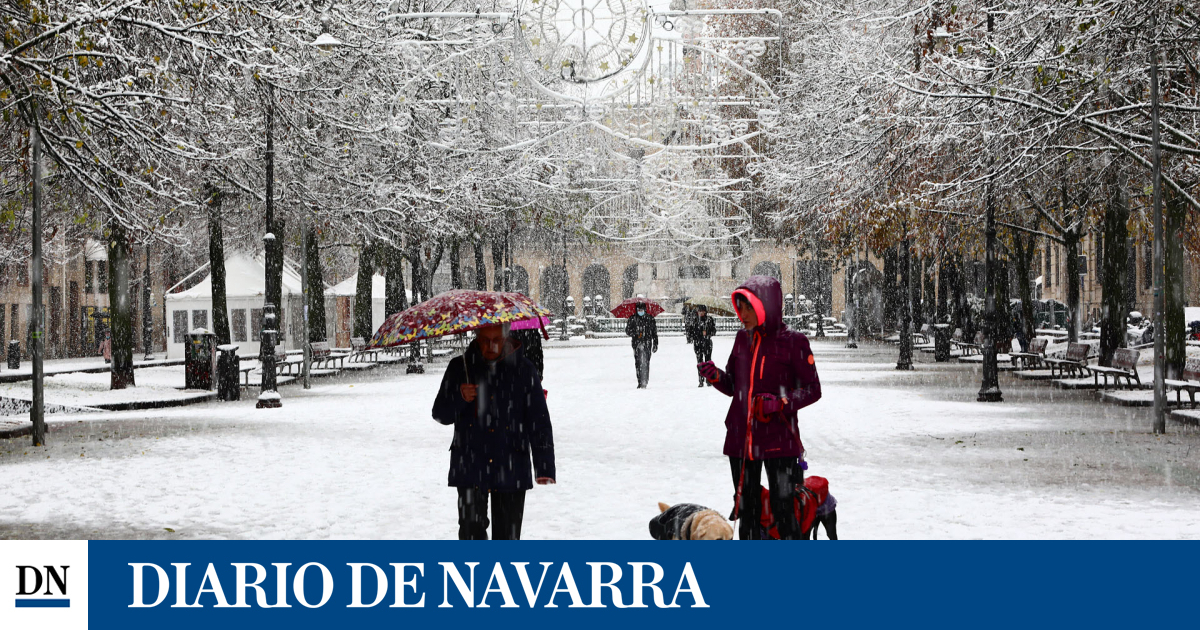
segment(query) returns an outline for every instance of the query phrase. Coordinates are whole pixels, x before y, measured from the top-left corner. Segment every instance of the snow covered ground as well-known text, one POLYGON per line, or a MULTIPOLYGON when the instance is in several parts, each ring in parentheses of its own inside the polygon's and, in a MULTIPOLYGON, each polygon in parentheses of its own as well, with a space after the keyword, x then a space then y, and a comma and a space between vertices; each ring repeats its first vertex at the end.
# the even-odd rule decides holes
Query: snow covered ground
MULTIPOLYGON (((0 441, 0 537, 455 538, 455 492, 445 485, 451 429, 431 421, 429 412, 445 362, 423 375, 406 375, 402 365, 317 381, 311 391, 286 386, 282 410, 255 410, 253 400, 150 411, 52 417, 47 448, 31 448, 27 437, 0 441)), ((923 354, 915 372, 893 371, 897 348, 878 344, 847 351, 841 341, 814 342, 825 398, 802 413, 801 427, 813 473, 826 476, 839 503, 839 534, 847 538, 1200 538, 1200 431, 1172 423, 1165 437, 1150 434, 1150 411, 1100 403, 1092 392, 1059 390, 1048 383, 1001 377, 1005 403, 978 404, 979 368, 957 363, 937 364, 923 354)), ((658 501, 701 503, 727 512, 733 493, 728 463, 721 454, 728 397, 696 386, 693 354, 682 338, 665 338, 652 363, 650 389, 636 390, 631 350, 625 340, 550 342, 546 352, 546 384, 556 437, 558 485, 533 489, 527 500, 524 536, 531 539, 644 539, 658 501)), ((717 337, 714 358, 723 365, 733 338, 717 337)))

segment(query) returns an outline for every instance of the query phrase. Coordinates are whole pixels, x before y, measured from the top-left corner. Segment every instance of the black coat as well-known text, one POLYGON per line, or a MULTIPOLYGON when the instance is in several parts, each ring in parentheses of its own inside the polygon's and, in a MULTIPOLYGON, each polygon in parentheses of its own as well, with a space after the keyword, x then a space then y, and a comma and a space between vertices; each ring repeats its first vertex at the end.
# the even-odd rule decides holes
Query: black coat
POLYGON ((628 318, 625 332, 627 336, 631 337, 632 346, 645 345, 651 345, 657 348, 658 342, 657 325, 653 316, 648 315, 635 315, 628 318))
POLYGON ((716 329, 715 320, 711 317, 706 315, 704 319, 697 318, 690 322, 691 329, 688 336, 693 344, 712 344, 712 338, 716 333, 716 329))
POLYGON ((540 330, 536 329, 525 329, 510 332, 510 337, 519 343, 521 350, 529 361, 533 363, 538 372, 539 378, 544 378, 544 354, 542 344, 542 334, 540 330))
POLYGON ((532 488, 534 477, 556 477, 552 428, 540 379, 534 366, 511 341, 502 358, 491 364, 484 360, 476 342, 472 342, 464 354, 451 360, 442 379, 442 384, 433 406, 432 415, 441 424, 454 425, 448 485, 503 491, 527 490, 532 488), (467 370, 471 382, 479 387, 476 400, 469 403, 462 398, 459 386, 467 382, 467 370))
POLYGON ((653 540, 689 540, 691 522, 694 516, 700 512, 709 509, 695 504, 682 503, 670 507, 650 520, 649 525, 649 531, 653 540))

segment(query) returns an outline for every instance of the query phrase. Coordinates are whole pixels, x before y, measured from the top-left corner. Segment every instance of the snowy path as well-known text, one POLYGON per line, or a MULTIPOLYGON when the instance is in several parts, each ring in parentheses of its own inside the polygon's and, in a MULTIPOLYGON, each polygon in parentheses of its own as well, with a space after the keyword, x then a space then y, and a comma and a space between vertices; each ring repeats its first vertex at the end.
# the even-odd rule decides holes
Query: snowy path
MULTIPOLYGON (((434 423, 428 414, 444 363, 417 377, 395 367, 318 382, 311 391, 285 387, 283 410, 255 410, 252 401, 54 420, 47 448, 30 448, 27 437, 0 441, 0 537, 452 538, 456 535, 455 493, 445 485, 451 429, 434 423)), ((1089 392, 1067 392, 1001 375, 1006 402, 995 406, 974 403, 979 371, 961 364, 922 363, 911 374, 892 371, 896 348, 870 345, 853 352, 832 341, 813 343, 826 397, 802 413, 801 428, 814 474, 826 475, 839 502, 839 532, 846 538, 1200 538, 1200 433, 1174 425, 1162 439, 1149 434, 1150 412, 1096 403, 1089 392)), ((525 538, 644 538, 657 501, 702 503, 726 512, 732 503, 728 461, 720 455, 728 397, 696 386, 693 355, 681 338, 666 338, 652 363, 650 390, 635 390, 631 351, 620 339, 547 346, 547 383, 556 439, 559 485, 534 489, 527 499, 525 538)), ((733 339, 719 336, 714 355, 722 365, 733 339)))

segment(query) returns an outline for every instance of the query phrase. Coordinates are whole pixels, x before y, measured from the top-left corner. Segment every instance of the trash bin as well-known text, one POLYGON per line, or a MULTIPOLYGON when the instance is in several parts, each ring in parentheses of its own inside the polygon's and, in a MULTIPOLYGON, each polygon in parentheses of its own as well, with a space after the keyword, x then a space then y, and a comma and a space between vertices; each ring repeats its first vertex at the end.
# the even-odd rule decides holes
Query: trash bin
POLYGON ((188 335, 188 342, 185 346, 185 389, 193 389, 212 390, 216 363, 216 339, 213 333, 203 328, 198 328, 191 331, 188 335))
POLYGON ((20 367, 20 342, 17 340, 11 340, 8 345, 7 356, 7 365, 9 369, 18 370, 20 367))
POLYGON ((950 342, 951 338, 950 327, 948 324, 938 324, 934 326, 935 346, 935 361, 940 362, 950 361, 951 356, 950 342))
POLYGON ((231 401, 240 400, 239 368, 240 362, 238 355, 239 346, 230 344, 218 346, 217 374, 218 386, 218 399, 225 401, 231 401))

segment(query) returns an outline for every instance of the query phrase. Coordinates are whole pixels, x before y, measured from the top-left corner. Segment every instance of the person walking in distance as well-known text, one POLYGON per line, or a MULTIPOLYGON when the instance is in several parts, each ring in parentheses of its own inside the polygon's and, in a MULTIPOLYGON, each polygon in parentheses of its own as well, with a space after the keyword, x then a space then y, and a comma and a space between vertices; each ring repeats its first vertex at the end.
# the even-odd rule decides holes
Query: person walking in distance
POLYGON ((768 276, 752 276, 731 296, 744 329, 738 332, 725 369, 721 371, 710 360, 699 364, 700 373, 719 391, 733 398, 725 419, 727 431, 723 452, 729 459, 735 493, 734 519, 739 520, 739 539, 760 538, 761 502, 761 473, 765 467, 769 488, 770 504, 781 539, 798 539, 801 533, 793 509, 794 486, 803 483, 803 473, 797 462, 804 450, 798 432, 797 411, 821 399, 821 389, 811 348, 805 335, 787 328, 782 317, 782 291, 778 280, 768 276))
POLYGON ((635 365, 638 384, 637 388, 646 388, 648 383, 650 361, 652 353, 657 352, 658 346, 657 324, 654 316, 649 314, 645 304, 640 302, 636 306, 636 313, 627 320, 625 333, 630 337, 634 353, 635 365))
POLYGON ((496 325, 478 329, 475 338, 462 355, 450 360, 432 409, 433 418, 441 424, 454 426, 448 485, 458 488, 458 539, 487 540, 489 523, 487 514, 490 500, 492 540, 520 540, 526 491, 532 489, 535 480, 538 485, 554 484, 556 473, 552 427, 538 372, 516 343, 508 338, 508 327, 496 325))
MULTIPOLYGON (((713 346, 712 338, 716 333, 716 327, 715 320, 707 316, 706 306, 700 305, 695 308, 695 315, 690 324, 690 330, 688 335, 692 342, 697 364, 711 361, 713 346)), ((706 381, 703 374, 699 374, 699 386, 712 385, 706 381)))

